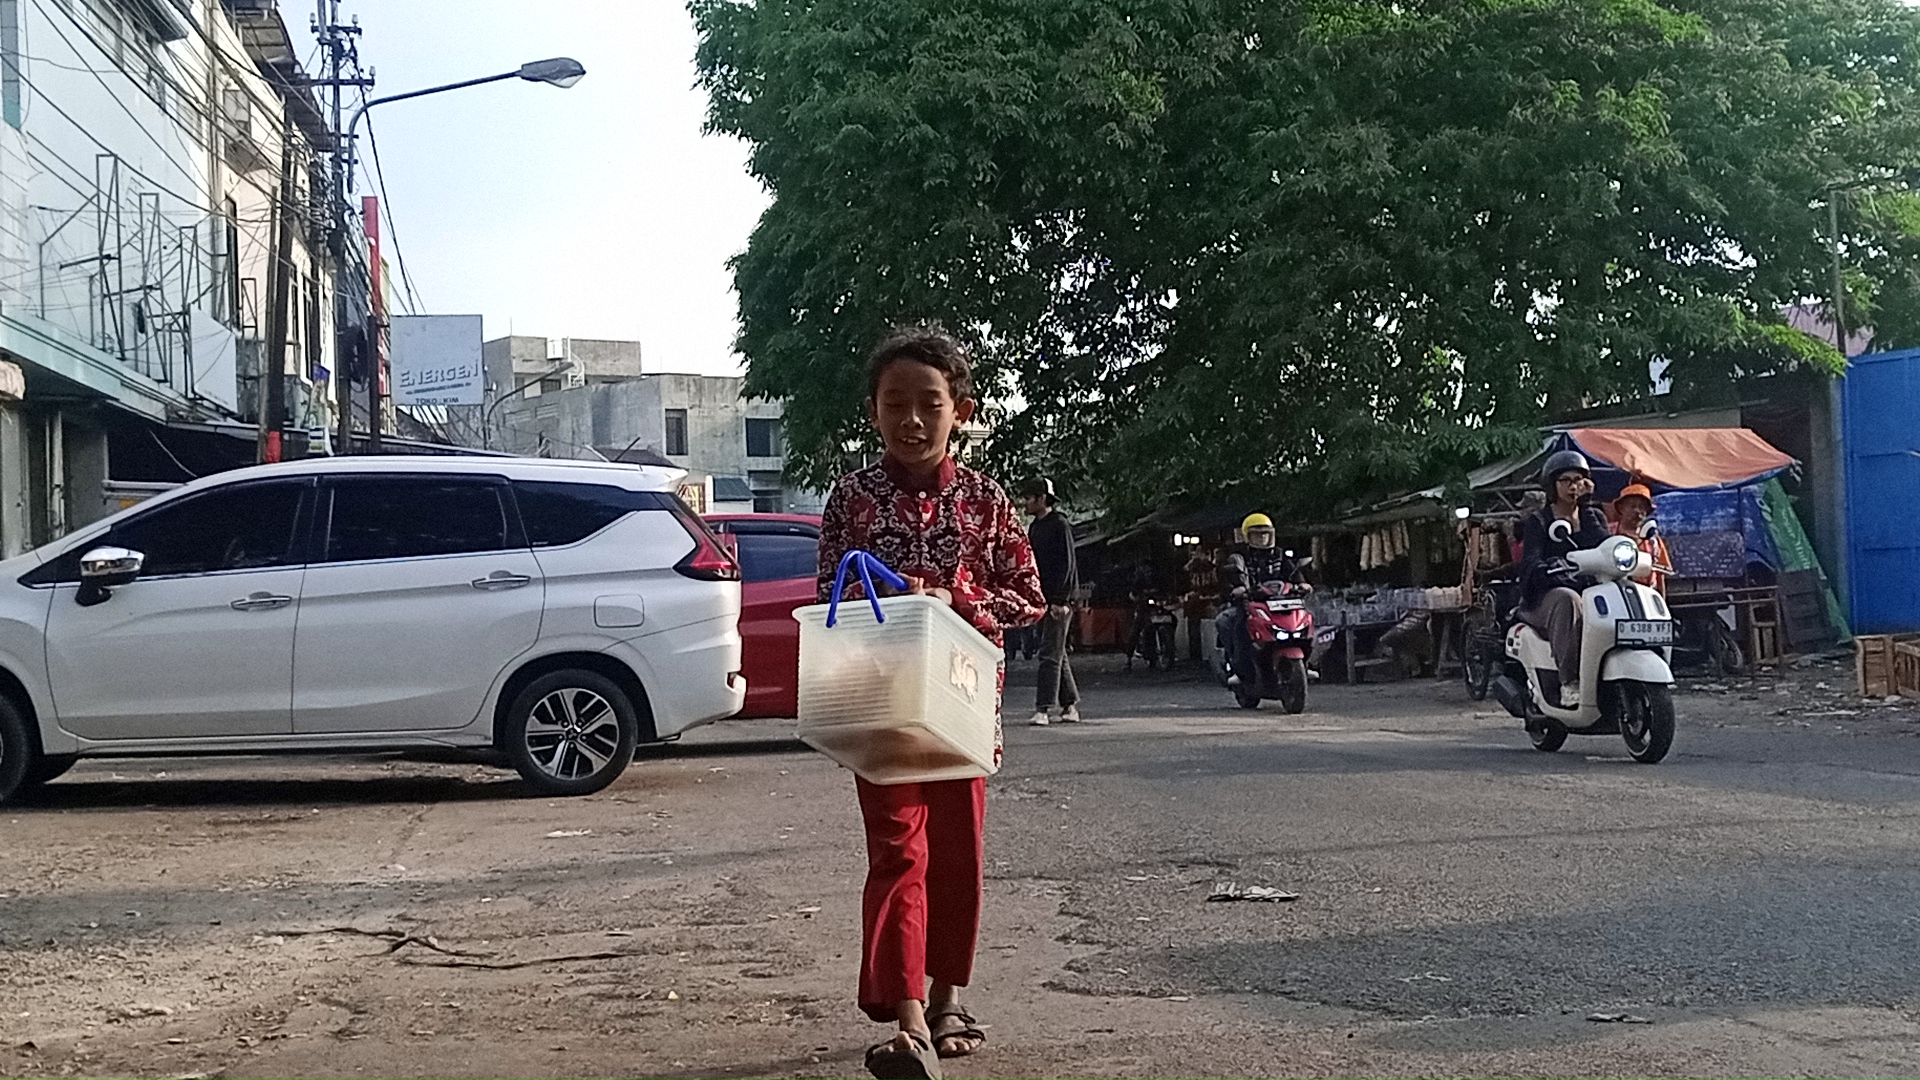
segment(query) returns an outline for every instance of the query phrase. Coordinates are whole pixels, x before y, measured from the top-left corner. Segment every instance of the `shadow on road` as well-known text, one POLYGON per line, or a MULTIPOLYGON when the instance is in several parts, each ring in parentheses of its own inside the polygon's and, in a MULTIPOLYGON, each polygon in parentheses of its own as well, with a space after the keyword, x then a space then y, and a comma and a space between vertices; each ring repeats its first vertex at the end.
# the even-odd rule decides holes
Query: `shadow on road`
POLYGON ((774 756, 782 754, 796 754, 811 753, 810 749, 796 737, 790 735, 776 738, 709 740, 647 744, 636 749, 635 761, 649 760, 696 759, 719 757, 774 756))
POLYGON ((69 778, 51 783, 27 800, 7 808, 10 814, 78 810, 177 807, 298 805, 316 807, 332 805, 409 804, 498 800, 532 796, 517 777, 503 773, 496 779, 477 781, 442 776, 400 775, 359 778, 163 778, 107 779, 69 778))

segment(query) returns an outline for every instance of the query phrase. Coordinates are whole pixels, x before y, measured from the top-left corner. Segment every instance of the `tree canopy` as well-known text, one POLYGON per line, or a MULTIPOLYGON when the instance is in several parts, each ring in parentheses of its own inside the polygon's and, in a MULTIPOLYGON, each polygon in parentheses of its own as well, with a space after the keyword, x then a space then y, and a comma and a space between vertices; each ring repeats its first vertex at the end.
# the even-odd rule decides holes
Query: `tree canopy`
POLYGON ((1920 15, 1892 0, 691 0, 712 129, 744 138, 773 200, 735 265, 749 393, 786 399, 789 454, 802 479, 830 478, 850 441, 864 438, 862 356, 889 323, 936 320, 969 341, 995 413, 989 456, 1004 468, 1039 468, 1121 510, 1242 490, 1304 512, 1351 494, 1447 476, 1525 443, 1545 416, 1646 391, 1655 360, 1683 392, 1721 387, 1742 376, 1803 366, 1839 370, 1837 351, 1788 327, 1782 308, 1832 291, 1826 201, 1835 185, 1858 185, 1839 197, 1851 325, 1872 324, 1882 341, 1920 340, 1920 202, 1896 181, 1920 160, 1920 15))

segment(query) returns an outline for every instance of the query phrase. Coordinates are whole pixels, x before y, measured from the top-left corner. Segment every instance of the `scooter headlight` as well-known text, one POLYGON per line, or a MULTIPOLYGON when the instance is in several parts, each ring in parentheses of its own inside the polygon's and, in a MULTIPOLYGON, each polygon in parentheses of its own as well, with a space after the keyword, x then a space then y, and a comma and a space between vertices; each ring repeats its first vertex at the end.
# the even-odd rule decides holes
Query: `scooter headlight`
POLYGON ((1623 573, 1631 572, 1637 566, 1640 554, 1638 546, 1632 541, 1626 538, 1616 538, 1610 545, 1609 553, 1616 567, 1623 573))

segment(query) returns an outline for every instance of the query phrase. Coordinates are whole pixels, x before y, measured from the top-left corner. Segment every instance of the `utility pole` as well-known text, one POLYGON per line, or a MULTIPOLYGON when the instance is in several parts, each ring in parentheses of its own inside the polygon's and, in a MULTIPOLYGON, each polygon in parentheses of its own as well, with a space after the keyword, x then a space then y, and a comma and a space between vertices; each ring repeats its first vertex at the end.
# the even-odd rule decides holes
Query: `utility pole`
POLYGON ((385 300, 384 255, 379 237, 379 205, 376 196, 365 196, 362 201, 363 231, 369 240, 368 250, 370 287, 366 320, 366 339, 368 383, 367 396, 369 410, 368 427, 368 454, 382 453, 383 404, 381 390, 382 363, 381 334, 386 322, 385 300))
POLYGON ((289 118, 283 125, 281 171, 279 193, 275 201, 272 231, 273 240, 267 337, 260 364, 263 385, 260 400, 258 461, 275 462, 283 459, 286 368, 290 310, 292 224, 290 217, 290 203, 293 197, 294 127, 289 118))
POLYGON ((1829 236, 1833 265, 1833 318, 1836 334, 1836 345, 1843 359, 1848 355, 1848 333, 1844 309, 1844 295, 1845 291, 1841 244, 1839 228, 1838 203, 1842 188, 1835 187, 1828 191, 1827 196, 1830 232, 1829 236))
POLYGON ((357 52, 353 40, 361 32, 359 26, 339 23, 339 0, 316 0, 314 31, 317 39, 326 52, 326 79, 315 81, 331 89, 331 126, 336 142, 332 161, 331 190, 327 209, 329 250, 335 265, 335 313, 336 353, 333 376, 336 415, 335 454, 348 454, 352 448, 353 395, 346 346, 362 328, 367 314, 353 310, 353 300, 361 294, 346 285, 353 280, 355 260, 349 256, 347 147, 342 132, 343 88, 372 86, 372 78, 346 78, 344 68, 357 52))

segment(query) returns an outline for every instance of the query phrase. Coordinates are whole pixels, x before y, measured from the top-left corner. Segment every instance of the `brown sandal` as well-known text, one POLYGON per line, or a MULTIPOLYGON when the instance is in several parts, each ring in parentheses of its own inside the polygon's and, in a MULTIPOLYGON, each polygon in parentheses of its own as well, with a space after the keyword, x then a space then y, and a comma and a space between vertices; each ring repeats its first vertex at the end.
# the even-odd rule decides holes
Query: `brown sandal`
POLYGON ((943 1080, 936 1052, 929 1040, 914 1032, 906 1032, 911 1049, 903 1050, 895 1045, 898 1036, 870 1047, 866 1054, 865 1066, 877 1080, 943 1080))
POLYGON ((940 1021, 951 1018, 959 1021, 962 1026, 954 1030, 937 1033, 932 1039, 940 1058, 953 1058, 969 1056, 977 1052, 985 1043, 986 1035, 978 1025, 978 1021, 961 1006, 945 1006, 926 1015, 931 1030, 936 1030, 940 1021), (952 1039, 969 1040, 973 1045, 967 1049, 950 1051, 940 1044, 952 1039))

